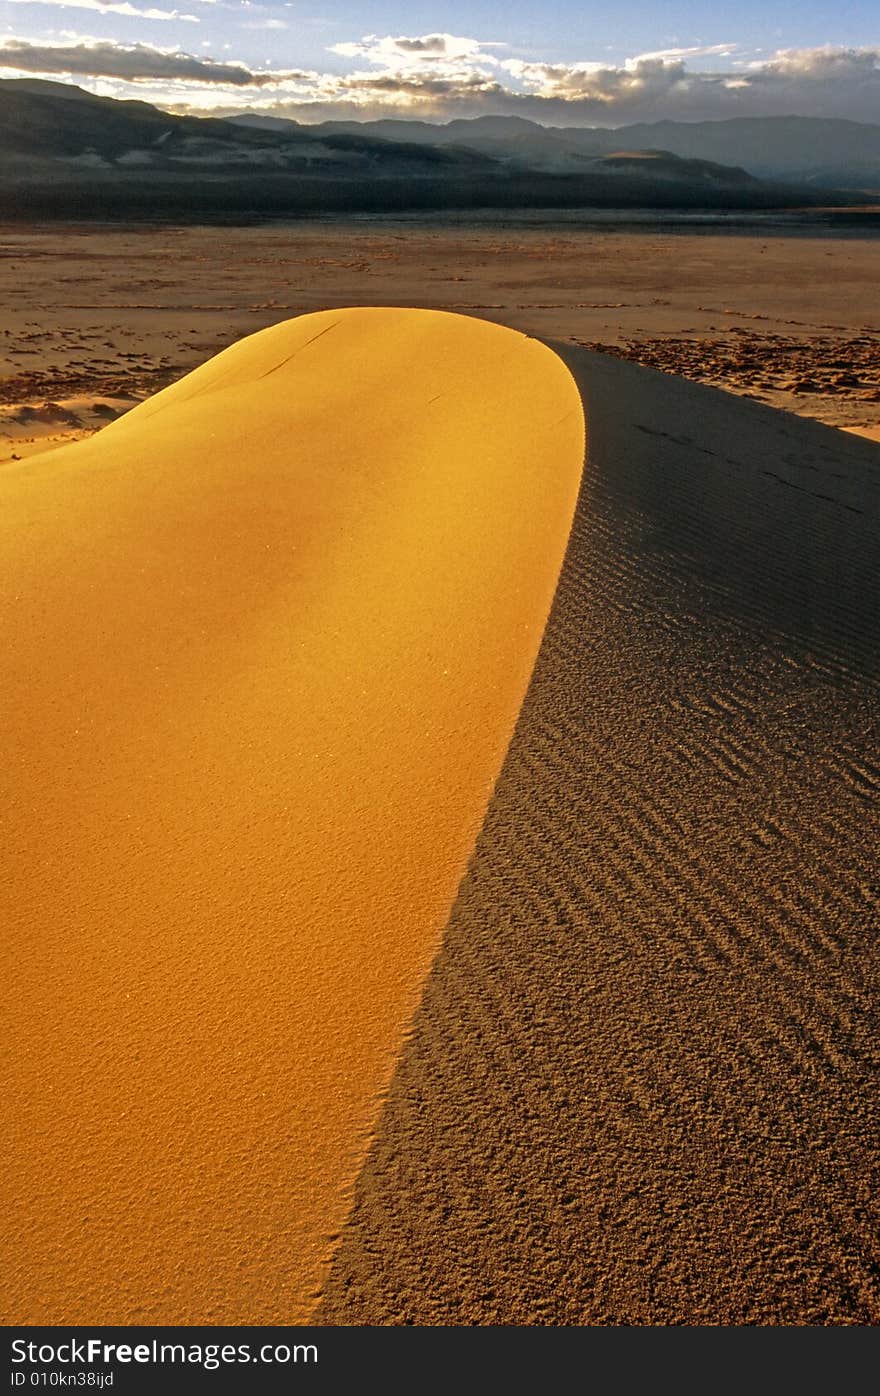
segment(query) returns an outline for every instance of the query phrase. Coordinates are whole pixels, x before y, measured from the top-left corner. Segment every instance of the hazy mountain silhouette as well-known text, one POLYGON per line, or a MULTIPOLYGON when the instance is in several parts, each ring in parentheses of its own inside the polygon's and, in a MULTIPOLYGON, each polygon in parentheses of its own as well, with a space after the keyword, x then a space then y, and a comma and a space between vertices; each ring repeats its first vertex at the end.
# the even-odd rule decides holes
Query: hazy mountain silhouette
MULTIPOLYGON (((466 146, 505 162, 548 171, 575 171, 583 160, 620 150, 660 150, 685 158, 741 167, 759 178, 813 183, 818 187, 833 186, 880 191, 880 127, 846 120, 798 117, 740 118, 691 123, 670 121, 632 125, 616 129, 544 127, 522 118, 501 116, 452 121, 442 125, 393 119, 365 123, 331 122, 301 129, 330 132, 355 131, 381 138, 448 146, 466 146)), ((298 124, 245 113, 234 121, 277 130, 298 124)))
POLYGON ((494 167, 495 161, 479 152, 376 138, 365 132, 328 132, 285 122, 282 130, 256 128, 217 119, 173 115, 147 103, 98 97, 71 85, 39 80, 0 80, 0 160, 22 158, 75 162, 92 169, 133 166, 168 171, 206 167, 241 166, 304 172, 325 169, 330 173, 391 173, 411 176, 415 169, 482 169, 494 167))
MULTIPOLYGON (((760 178, 745 162, 733 163, 703 152, 696 137, 685 153, 683 129, 672 123, 612 132, 549 130, 522 119, 490 117, 438 126, 415 122, 333 123, 310 125, 249 115, 231 119, 173 115, 147 103, 97 97, 69 84, 25 79, 0 81, 0 211, 7 216, 136 216, 201 217, 323 212, 488 208, 662 208, 757 209, 828 203, 832 193, 808 185, 760 178), (645 135, 658 132, 666 144, 659 148, 645 135)), ((836 203, 847 202, 847 192, 836 190, 836 203)), ((858 151, 871 152, 868 136, 858 151)), ((741 126, 735 121, 705 126, 741 126)))

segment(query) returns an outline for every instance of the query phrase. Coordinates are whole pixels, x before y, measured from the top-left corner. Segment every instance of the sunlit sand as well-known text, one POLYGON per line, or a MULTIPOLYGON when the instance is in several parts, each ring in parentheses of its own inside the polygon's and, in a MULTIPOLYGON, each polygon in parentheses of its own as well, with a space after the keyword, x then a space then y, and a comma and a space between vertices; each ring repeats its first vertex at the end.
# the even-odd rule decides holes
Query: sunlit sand
POLYGON ((18 1047, 3 1092, 9 1202, 18 1241, 5 1275, 8 1322, 291 1322, 308 1315, 407 1027, 479 828, 529 679, 561 565, 581 473, 584 425, 579 392, 552 350, 511 330, 440 312, 372 309, 323 312, 270 328, 236 345, 89 440, 4 468, 0 482, 3 541, 0 604, 5 789, 1 808, 10 878, 3 890, 7 1032, 18 1047))

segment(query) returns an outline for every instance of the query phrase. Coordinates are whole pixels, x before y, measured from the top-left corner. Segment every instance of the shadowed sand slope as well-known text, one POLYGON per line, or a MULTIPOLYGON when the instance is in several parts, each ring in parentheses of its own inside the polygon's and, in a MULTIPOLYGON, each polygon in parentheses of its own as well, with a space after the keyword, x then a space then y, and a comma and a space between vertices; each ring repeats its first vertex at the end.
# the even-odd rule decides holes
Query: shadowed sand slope
POLYGON ((16 1047, 3 1090, 7 1217, 16 1227, 3 1279, 9 1322, 291 1322, 309 1310, 331 1243, 349 1208, 351 1186, 506 749, 552 601, 584 461, 582 405, 570 374, 548 347, 506 329, 444 313, 370 309, 317 314, 271 328, 240 343, 89 441, 5 470, 0 478, 3 794, 5 1035, 16 1047))
POLYGON ((328 1323, 861 1324, 880 1320, 877 1140, 877 680, 880 454, 875 447, 722 394, 581 352, 561 350, 583 391, 590 452, 573 533, 540 655, 499 783, 402 1057, 318 1316, 328 1323))

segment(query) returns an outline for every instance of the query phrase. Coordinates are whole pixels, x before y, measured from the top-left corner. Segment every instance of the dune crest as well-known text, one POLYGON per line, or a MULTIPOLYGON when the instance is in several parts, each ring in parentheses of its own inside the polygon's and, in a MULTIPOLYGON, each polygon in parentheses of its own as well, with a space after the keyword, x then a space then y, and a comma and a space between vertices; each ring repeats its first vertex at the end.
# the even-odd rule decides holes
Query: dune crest
POLYGON ((548 347, 496 325, 439 312, 371 309, 310 314, 249 337, 89 440, 5 469, 0 480, 4 582, 0 594, 6 787, 1 808, 10 870, 4 897, 8 1039, 20 1045, 4 1090, 9 1200, 18 1240, 6 1267, 9 1322, 292 1322, 307 1315, 377 1111, 496 779, 537 652, 568 536, 583 462, 583 407, 569 371, 548 347))

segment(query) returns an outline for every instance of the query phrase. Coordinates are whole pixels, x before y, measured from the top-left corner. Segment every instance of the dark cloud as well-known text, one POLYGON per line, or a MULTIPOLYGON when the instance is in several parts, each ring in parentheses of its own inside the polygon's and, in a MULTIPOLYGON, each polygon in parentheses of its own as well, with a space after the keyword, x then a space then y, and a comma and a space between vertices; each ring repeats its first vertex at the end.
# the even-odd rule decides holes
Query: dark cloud
POLYGON ((308 79, 308 74, 287 72, 279 74, 255 71, 241 64, 215 62, 178 52, 170 52, 142 44, 125 45, 98 41, 67 46, 39 44, 13 38, 0 46, 0 68, 32 73, 113 78, 141 82, 187 82, 235 87, 261 88, 279 81, 308 79))
POLYGON ((401 37, 396 40, 397 48, 406 53, 415 53, 427 55, 440 54, 445 55, 447 51, 446 35, 436 34, 419 38, 411 38, 401 37))
POLYGON ((341 97, 345 97, 348 93, 357 94, 384 93, 391 96, 398 95, 424 100, 447 97, 453 100, 462 100, 476 94, 501 96, 505 95, 505 90, 496 80, 477 74, 467 75, 463 77, 447 77, 431 75, 376 75, 345 77, 338 80, 338 90, 341 97))

